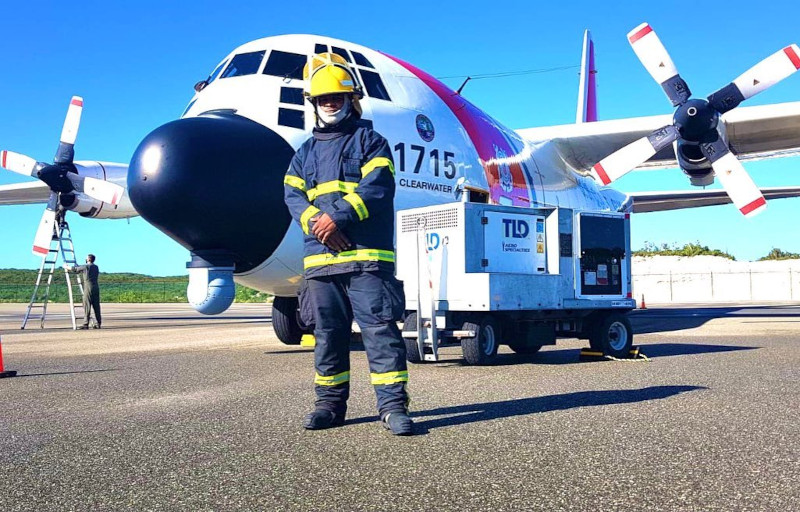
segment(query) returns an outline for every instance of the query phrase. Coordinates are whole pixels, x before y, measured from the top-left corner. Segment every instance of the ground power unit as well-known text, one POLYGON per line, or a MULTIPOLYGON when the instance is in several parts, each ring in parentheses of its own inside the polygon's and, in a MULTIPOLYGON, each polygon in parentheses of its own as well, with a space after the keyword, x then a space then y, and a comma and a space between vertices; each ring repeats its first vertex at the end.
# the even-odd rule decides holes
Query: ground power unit
POLYGON ((397 211, 397 277, 404 282, 407 310, 403 331, 410 362, 438 361, 440 347, 460 345, 468 364, 487 364, 496 356, 499 344, 507 344, 517 353, 534 353, 544 345, 555 344, 557 336, 589 339, 592 348, 617 357, 625 357, 631 349, 633 334, 626 313, 636 307, 631 291, 630 218, 626 213, 576 211, 566 208, 528 208, 467 202, 445 204, 397 211))

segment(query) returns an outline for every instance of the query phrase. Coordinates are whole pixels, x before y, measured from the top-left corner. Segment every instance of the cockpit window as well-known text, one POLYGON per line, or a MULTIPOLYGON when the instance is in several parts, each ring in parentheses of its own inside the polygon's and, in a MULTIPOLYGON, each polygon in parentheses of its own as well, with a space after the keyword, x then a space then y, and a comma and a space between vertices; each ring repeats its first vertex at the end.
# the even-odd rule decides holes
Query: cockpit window
POLYGON ((265 51, 245 53, 234 56, 230 63, 222 74, 220 78, 224 78, 254 74, 256 73, 264 57, 265 51))
POLYGON ((370 68, 374 68, 374 67, 366 57, 362 54, 358 52, 354 51, 352 51, 353 56, 355 61, 358 65, 370 68))
POLYGON ((284 103, 300 105, 304 105, 304 97, 302 88, 281 87, 280 94, 280 102, 284 103))
POLYGON ((347 51, 345 49, 337 47, 333 46, 335 47, 331 47, 332 53, 336 54, 344 58, 348 63, 352 62, 352 60, 349 55, 347 51))
POLYGON ((362 78, 363 84, 369 97, 390 101, 391 100, 387 91, 379 75, 372 71, 361 69, 360 71, 362 78))
POLYGON ((314 53, 316 54, 325 53, 329 51, 327 45, 317 43, 319 44, 315 44, 315 48, 314 53))
POLYGON ((206 81, 208 85, 209 84, 215 80, 218 76, 222 70, 226 62, 226 61, 221 62, 216 68, 209 76, 206 81))
POLYGON ((278 108, 278 124, 284 126, 300 129, 304 129, 305 125, 304 116, 304 112, 301 110, 282 108, 278 108))
POLYGON ((270 54, 265 67, 264 74, 286 78, 299 79, 303 79, 302 72, 307 60, 306 56, 297 54, 273 50, 270 54))

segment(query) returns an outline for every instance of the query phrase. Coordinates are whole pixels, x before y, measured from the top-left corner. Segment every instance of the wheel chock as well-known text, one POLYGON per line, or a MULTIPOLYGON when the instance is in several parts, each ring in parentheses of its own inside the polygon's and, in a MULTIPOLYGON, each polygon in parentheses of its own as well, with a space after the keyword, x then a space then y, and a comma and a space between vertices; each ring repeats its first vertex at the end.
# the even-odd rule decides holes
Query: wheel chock
MULTIPOLYGON (((602 352, 589 348, 585 348, 580 350, 579 361, 584 362, 612 360, 620 360, 620 359, 609 356, 602 352)), ((628 357, 621 360, 635 360, 639 359, 646 360, 650 360, 643 354, 641 354, 639 346, 633 346, 629 352, 628 357)))
POLYGON ((597 361, 601 361, 605 360, 605 355, 602 351, 598 351, 590 348, 584 348, 580 350, 579 361, 584 362, 597 361))
POLYGON ((301 338, 300 346, 303 347, 308 347, 312 348, 315 347, 316 342, 315 340, 315 336, 312 334, 304 334, 301 338))

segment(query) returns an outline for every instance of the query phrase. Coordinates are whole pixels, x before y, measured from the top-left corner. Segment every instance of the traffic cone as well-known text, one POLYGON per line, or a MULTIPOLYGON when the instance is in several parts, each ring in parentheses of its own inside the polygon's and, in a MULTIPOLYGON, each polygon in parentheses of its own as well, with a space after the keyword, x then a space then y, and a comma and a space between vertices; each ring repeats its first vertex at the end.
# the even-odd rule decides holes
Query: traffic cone
POLYGON ((647 309, 644 293, 641 297, 641 302, 640 309, 647 309))
POLYGON ((17 372, 15 371, 4 371, 3 359, 2 352, 2 341, 0 338, 0 378, 5 378, 12 377, 16 376, 17 372))

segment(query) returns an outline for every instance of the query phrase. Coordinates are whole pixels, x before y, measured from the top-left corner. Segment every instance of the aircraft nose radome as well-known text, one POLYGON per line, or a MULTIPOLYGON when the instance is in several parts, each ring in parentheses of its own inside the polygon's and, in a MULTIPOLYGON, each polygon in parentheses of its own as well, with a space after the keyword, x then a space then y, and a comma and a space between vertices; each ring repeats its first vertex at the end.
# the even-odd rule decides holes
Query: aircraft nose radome
POLYGON ((250 270, 268 258, 279 245, 290 224, 290 216, 283 202, 283 178, 294 154, 292 147, 273 131, 249 119, 233 114, 213 114, 173 121, 158 128, 145 137, 133 154, 128 173, 128 192, 133 205, 142 217, 192 252, 229 254, 238 272, 250 270))

